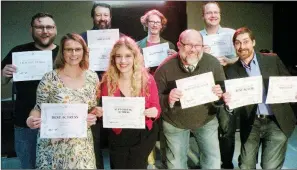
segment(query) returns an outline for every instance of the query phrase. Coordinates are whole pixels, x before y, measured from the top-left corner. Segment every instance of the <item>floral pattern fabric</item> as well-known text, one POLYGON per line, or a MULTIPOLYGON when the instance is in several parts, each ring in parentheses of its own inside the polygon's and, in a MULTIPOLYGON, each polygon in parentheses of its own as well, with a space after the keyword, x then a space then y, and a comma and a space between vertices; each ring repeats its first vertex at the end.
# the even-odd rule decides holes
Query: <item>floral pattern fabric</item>
MULTIPOLYGON (((37 144, 36 167, 39 169, 96 169, 96 166, 92 133, 90 128, 88 128, 87 133, 87 138, 75 138, 53 139, 40 139, 40 133, 38 133, 37 140, 37 144)), ((88 103, 88 109, 90 110, 97 105, 96 94, 99 81, 97 74, 94 72, 89 70, 85 71, 85 83, 83 87, 79 89, 72 89, 65 86, 60 78, 59 78, 57 70, 54 70, 46 74, 45 74, 39 85, 37 89, 37 99, 35 109, 40 110, 41 103, 88 103)))

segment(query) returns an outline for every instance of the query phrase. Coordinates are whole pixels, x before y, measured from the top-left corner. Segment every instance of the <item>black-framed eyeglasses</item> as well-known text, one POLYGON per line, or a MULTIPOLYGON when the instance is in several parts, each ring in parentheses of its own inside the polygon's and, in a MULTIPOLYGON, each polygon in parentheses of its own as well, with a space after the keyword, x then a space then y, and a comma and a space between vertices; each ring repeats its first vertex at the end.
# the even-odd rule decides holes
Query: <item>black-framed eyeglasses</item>
POLYGON ((34 26, 32 27, 36 29, 34 30, 40 31, 40 32, 44 30, 45 29, 49 31, 53 31, 55 28, 55 26, 52 26, 49 25, 45 26, 34 26))
POLYGON ((155 25, 161 25, 161 22, 159 21, 148 21, 149 24, 153 25, 157 24, 155 25))
POLYGON ((73 51, 77 53, 79 53, 83 51, 83 48, 74 48, 76 49, 69 48, 65 48, 64 51, 68 53, 72 53, 73 51))
POLYGON ((204 46, 202 44, 198 44, 194 45, 190 44, 186 44, 181 41, 178 41, 187 49, 192 49, 194 46, 196 50, 201 48, 204 46))

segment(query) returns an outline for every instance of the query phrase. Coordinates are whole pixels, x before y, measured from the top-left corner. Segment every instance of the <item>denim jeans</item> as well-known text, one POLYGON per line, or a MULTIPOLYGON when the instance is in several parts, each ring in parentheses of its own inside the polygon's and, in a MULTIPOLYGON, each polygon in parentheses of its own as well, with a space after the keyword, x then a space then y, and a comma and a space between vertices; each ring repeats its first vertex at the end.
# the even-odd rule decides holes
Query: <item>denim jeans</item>
POLYGON ((251 133, 243 133, 241 130, 241 135, 248 135, 245 142, 242 141, 241 150, 239 161, 239 165, 240 169, 256 169, 256 163, 257 155, 259 148, 260 144, 262 144, 261 167, 264 169, 281 169, 285 160, 285 156, 287 147, 287 143, 288 139, 275 122, 275 118, 267 118, 261 119, 256 117, 254 123, 250 132, 251 133))
MULTIPOLYGON (((199 148, 200 156, 200 164, 202 169, 220 169, 221 160, 220 153, 218 137, 218 121, 216 117, 215 118, 203 126, 192 131, 196 141, 199 148)), ((163 129, 166 140, 166 162, 168 169, 188 169, 187 162, 187 154, 189 149, 190 129, 181 129, 173 126, 165 121, 163 121, 163 129)))
POLYGON ((15 149, 17 156, 19 159, 21 163, 21 168, 24 169, 35 169, 36 155, 36 151, 37 135, 38 129, 32 129, 28 128, 20 127, 15 126, 14 131, 15 135, 15 149))

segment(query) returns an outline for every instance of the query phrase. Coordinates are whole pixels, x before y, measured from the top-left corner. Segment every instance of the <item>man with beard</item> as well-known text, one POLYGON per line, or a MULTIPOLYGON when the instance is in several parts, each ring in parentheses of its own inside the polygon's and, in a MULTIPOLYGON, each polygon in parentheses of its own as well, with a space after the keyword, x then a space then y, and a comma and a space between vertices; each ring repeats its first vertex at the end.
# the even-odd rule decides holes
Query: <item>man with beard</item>
POLYGON ((179 101, 182 95, 182 92, 176 88, 175 80, 189 77, 209 72, 213 73, 216 84, 212 89, 214 94, 221 98, 222 92, 220 85, 225 79, 224 71, 218 60, 213 56, 203 52, 203 40, 201 34, 195 30, 186 30, 181 33, 177 45, 179 50, 178 53, 169 57, 159 66, 154 75, 158 88, 163 117, 163 131, 165 136, 166 146, 166 162, 168 169, 188 169, 187 162, 187 155, 189 147, 190 132, 192 132, 202 155, 200 159, 201 161, 201 168, 206 169, 220 169, 221 162, 218 135, 218 121, 216 117, 217 108, 218 109, 222 107, 222 102, 220 101, 209 103, 188 108, 182 109, 179 101))
MULTIPOLYGON (((112 9, 110 5, 105 3, 94 3, 94 4, 91 10, 91 16, 93 20, 93 28, 90 30, 111 29, 112 9)), ((94 147, 96 159, 96 165, 98 169, 103 169, 103 158, 102 154, 101 147, 107 147, 107 132, 108 134, 107 129, 104 129, 102 124, 102 120, 98 119, 97 123, 93 126, 91 126, 92 134, 93 132, 94 147)), ((87 43, 88 43, 87 36, 87 32, 82 32, 81 35, 85 41, 87 43)), ((97 74, 100 80, 101 80, 104 71, 96 71, 97 74)), ((120 33, 120 37, 124 36, 124 34, 120 33)))
MULTIPOLYGON (((112 9, 110 5, 105 3, 94 3, 94 4, 91 10, 91 16, 93 20, 93 27, 91 30, 109 29, 111 29, 112 9)), ((88 43, 87 38, 87 32, 83 32, 81 35, 85 41, 87 43, 88 43)), ((120 32, 120 37, 125 35, 121 33, 120 32)))
MULTIPOLYGON (((255 76, 262 76, 263 80, 263 102, 259 104, 255 104, 241 107, 235 109, 234 112, 238 112, 240 115, 240 126, 241 150, 239 160, 239 165, 240 169, 256 169, 257 153, 262 143, 262 148, 261 165, 262 169, 281 169, 285 160, 288 139, 294 130, 296 121, 293 111, 289 104, 290 103, 272 104, 265 104, 267 94, 269 79, 270 76, 290 76, 288 71, 278 56, 266 56, 263 54, 255 52, 254 47, 256 43, 255 38, 251 30, 245 27, 237 29, 233 37, 233 42, 239 60, 232 65, 226 67, 225 71, 227 79, 232 79, 255 76)), ((229 93, 224 93, 223 97, 227 106, 232 97, 229 93)))
MULTIPOLYGON (((26 120, 30 112, 35 105, 36 101, 36 90, 39 83, 39 79, 38 81, 21 81, 12 83, 15 90, 16 97, 15 106, 15 117, 14 122, 15 126, 14 130, 15 140, 15 149, 17 156, 20 160, 21 164, 21 168, 26 169, 35 169, 36 153, 36 147, 37 129, 30 129, 26 124, 26 120)), ((2 84, 8 83, 12 77, 14 72, 17 70, 16 66, 12 65, 12 53, 15 52, 31 51, 50 50, 52 51, 53 62, 58 52, 59 47, 53 43, 57 33, 56 25, 53 19, 53 16, 47 13, 38 13, 32 17, 31 24, 31 31, 34 42, 32 42, 14 47, 1 62, 2 78, 2 84)))

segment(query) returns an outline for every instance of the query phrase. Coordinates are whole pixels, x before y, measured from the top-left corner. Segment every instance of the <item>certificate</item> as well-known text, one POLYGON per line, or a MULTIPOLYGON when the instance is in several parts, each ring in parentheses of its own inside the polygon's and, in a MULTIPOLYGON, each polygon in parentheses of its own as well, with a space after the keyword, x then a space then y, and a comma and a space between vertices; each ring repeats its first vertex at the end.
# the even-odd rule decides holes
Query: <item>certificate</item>
POLYGON ((112 46, 101 45, 96 48, 90 48, 89 57, 89 69, 95 71, 106 71, 109 64, 109 60, 111 49, 112 51, 112 46))
POLYGON ((143 114, 145 109, 145 98, 143 97, 113 97, 103 96, 102 98, 103 120, 103 127, 106 128, 122 128, 141 129, 145 129, 145 115, 143 114))
POLYGON ((248 105, 262 103, 263 86, 262 81, 262 76, 252 76, 254 77, 241 78, 229 80, 224 80, 225 84, 226 92, 229 92, 231 96, 231 100, 229 104, 229 109, 233 109, 239 107, 248 105))
POLYGON ((216 57, 233 55, 233 52, 232 47, 233 49, 232 41, 232 37, 233 35, 229 33, 225 33, 221 34, 215 34, 211 35, 203 36, 203 41, 205 46, 206 45, 210 47, 210 54, 216 57))
POLYGON ((40 134, 40 138, 83 138, 87 137, 87 124, 88 104, 71 104, 41 103, 41 121, 40 134))
POLYGON ((88 47, 92 48, 95 47, 99 47, 102 45, 109 45, 113 46, 116 41, 119 40, 119 29, 103 29, 101 30, 88 30, 87 33, 88 47))
POLYGON ((169 50, 169 46, 168 42, 166 43, 164 43, 143 48, 143 52, 145 63, 145 67, 152 67, 159 66, 159 65, 168 55, 167 51, 169 50))
POLYGON ((13 52, 12 55, 12 64, 16 66, 17 70, 16 69, 16 73, 13 73, 13 81, 15 82, 20 81, 41 80, 44 74, 53 70, 53 68, 52 51, 28 51, 24 52, 13 52))
POLYGON ((212 72, 207 72, 209 73, 206 73, 190 77, 177 80, 176 81, 177 89, 181 90, 182 92, 182 96, 180 99, 180 101, 182 109, 183 109, 203 104, 215 101, 219 99, 212 91, 213 86, 215 86, 214 80, 212 72))
POLYGON ((285 77, 285 76, 280 77, 272 76, 270 77, 269 78, 269 83, 268 92, 267 96, 266 101, 267 104, 280 103, 297 102, 297 97, 296 99, 297 93, 297 76, 289 76, 285 77))

